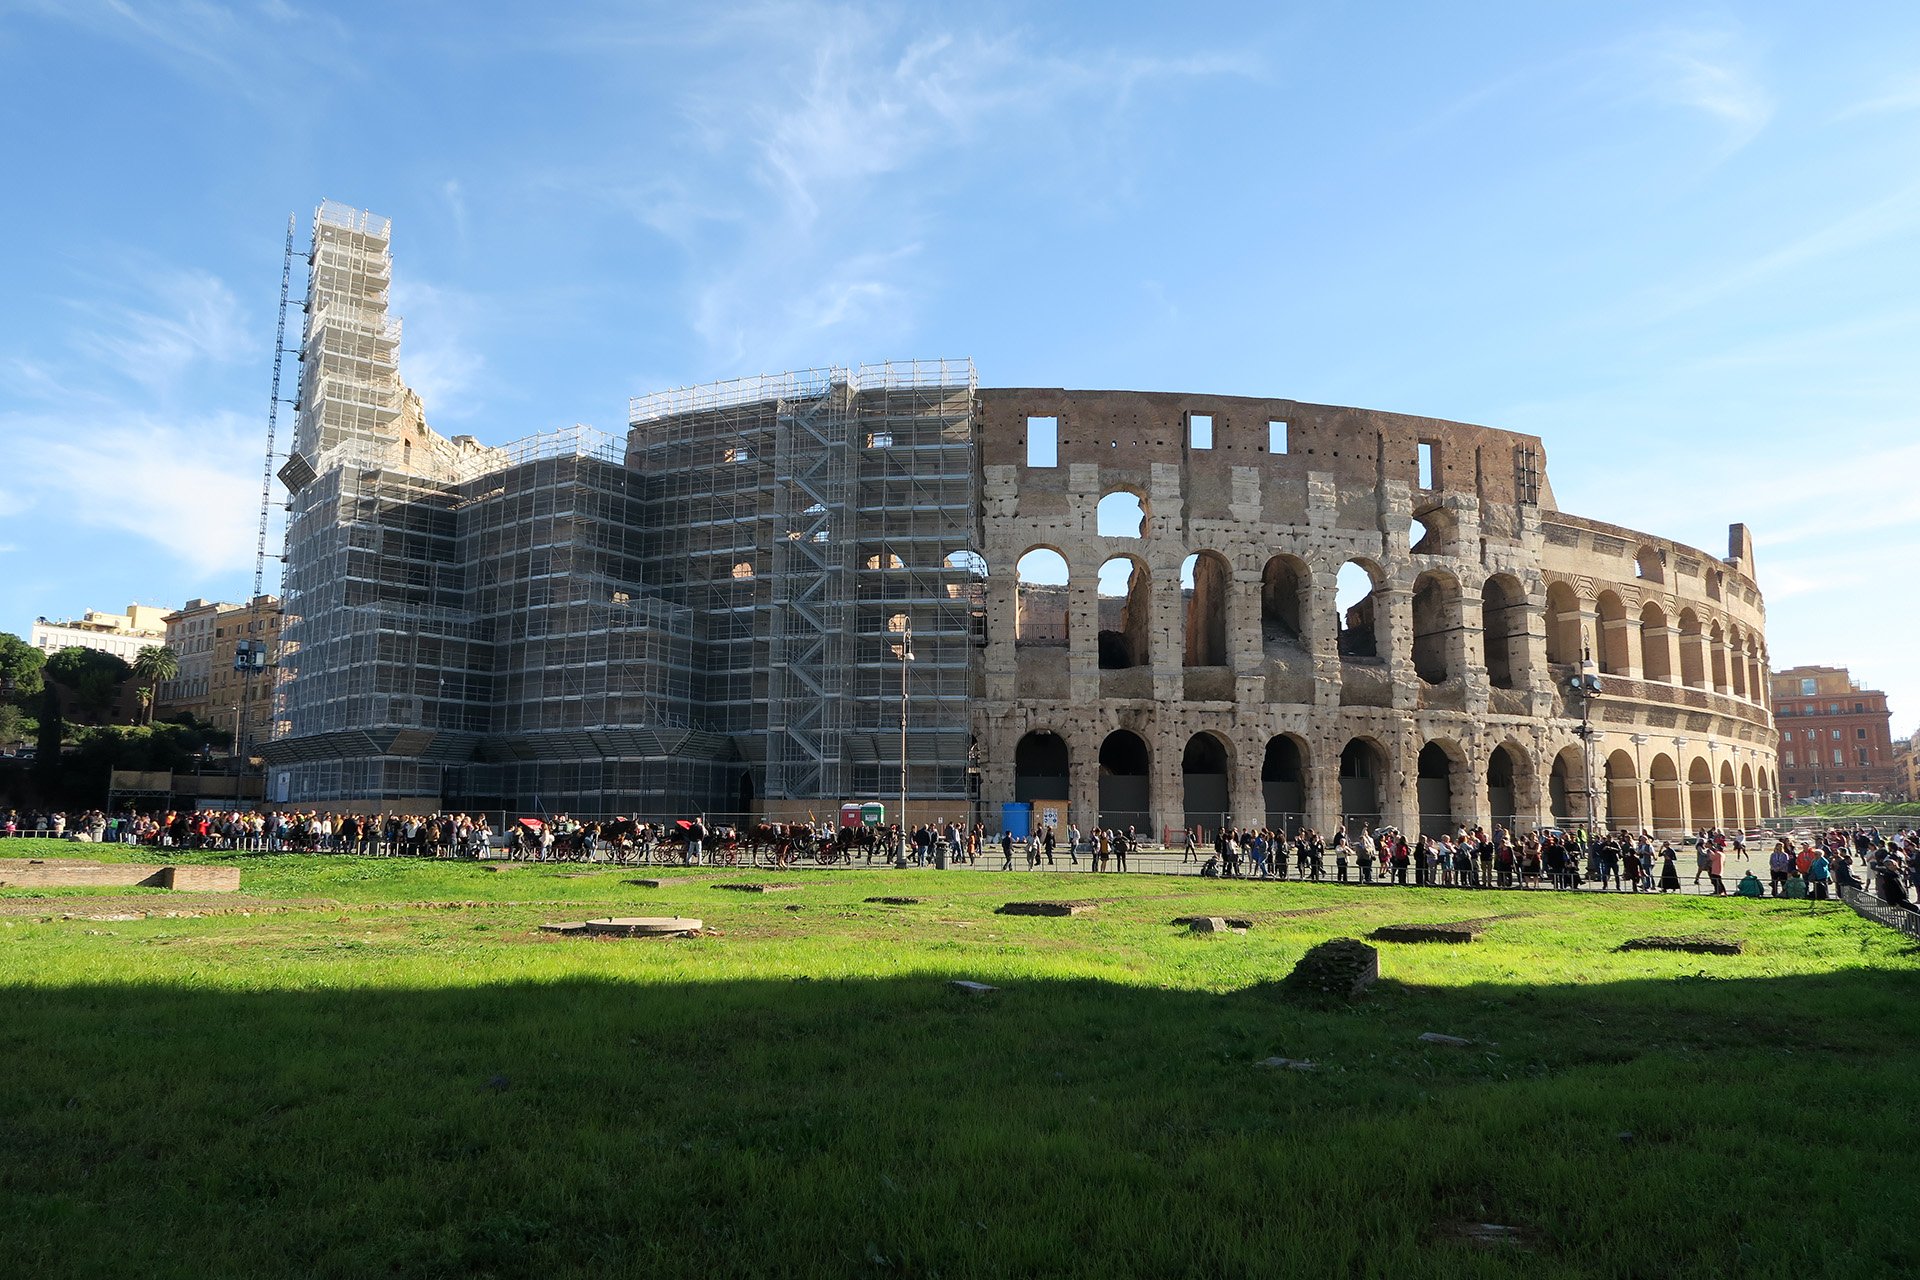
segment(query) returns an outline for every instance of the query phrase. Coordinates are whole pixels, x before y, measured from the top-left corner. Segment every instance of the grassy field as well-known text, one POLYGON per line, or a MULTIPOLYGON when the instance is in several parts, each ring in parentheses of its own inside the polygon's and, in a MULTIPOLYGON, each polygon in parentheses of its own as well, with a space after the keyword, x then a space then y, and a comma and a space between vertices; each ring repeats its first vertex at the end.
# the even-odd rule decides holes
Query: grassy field
POLYGON ((0 1250, 9 1274, 182 1276, 869 1275, 1894 1276, 1913 1272, 1914 1047, 1920 1026, 1920 957, 1908 940, 1831 904, 1200 882, 1191 878, 912 872, 699 873, 699 882, 646 890, 611 872, 286 856, 202 855, 244 867, 242 894, 0 889, 0 1250), (1389 923, 1487 919, 1471 946, 1381 944, 1383 982, 1358 1002, 1301 1006, 1272 988, 1309 945, 1389 923), (602 942, 539 934, 540 921, 673 912, 703 918, 712 932, 691 940, 602 942), (1747 942, 1740 957, 1615 950, 1628 937, 1705 933, 1747 942), (1068 919, 998 916, 1001 902, 1066 892, 1100 898, 1096 911, 1068 919), (1205 913, 1251 917, 1246 935, 1192 936, 1171 920, 1205 913), (777 877, 802 889, 746 896, 713 883, 777 877), (1273 1054, 1316 1062, 1312 1074, 1255 1066, 1273 1054), (1507 1244, 1487 1248, 1465 1226, 1514 1227, 1507 1244), (1473 1039, 1466 1050, 1420 1044, 1428 1030, 1473 1039), (949 989, 950 977, 1002 986, 984 997, 949 989), (917 906, 869 905, 874 895, 917 896, 917 906))

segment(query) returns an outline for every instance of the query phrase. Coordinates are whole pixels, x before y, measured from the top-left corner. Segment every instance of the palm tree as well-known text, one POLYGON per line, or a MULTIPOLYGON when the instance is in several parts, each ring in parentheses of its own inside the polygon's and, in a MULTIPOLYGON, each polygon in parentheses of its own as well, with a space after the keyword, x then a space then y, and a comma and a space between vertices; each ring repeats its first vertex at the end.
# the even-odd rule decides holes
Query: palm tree
POLYGON ((159 684, 177 677, 179 670, 178 655, 169 647, 148 645, 139 650, 132 665, 134 673, 144 682, 141 693, 146 709, 146 722, 151 724, 159 684))

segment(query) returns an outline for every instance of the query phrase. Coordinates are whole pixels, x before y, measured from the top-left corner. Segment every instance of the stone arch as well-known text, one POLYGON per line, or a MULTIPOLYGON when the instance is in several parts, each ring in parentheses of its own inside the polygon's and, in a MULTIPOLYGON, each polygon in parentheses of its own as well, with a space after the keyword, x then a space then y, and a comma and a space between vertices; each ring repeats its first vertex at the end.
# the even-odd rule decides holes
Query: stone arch
POLYGON ((1411 553, 1422 555, 1447 555, 1453 553, 1458 545, 1459 523, 1456 515, 1443 506, 1433 506, 1414 512, 1409 532, 1411 553))
POLYGON ((1724 693, 1728 691, 1728 683, 1725 641, 1725 633, 1719 621, 1715 620, 1710 628, 1708 654, 1710 662, 1711 687, 1717 692, 1724 693))
POLYGON ((1066 646, 1069 641, 1069 565, 1064 555, 1056 548, 1042 545, 1027 549, 1016 561, 1015 585, 1016 601, 1015 639, 1018 645, 1066 646))
POLYGON ((1354 557, 1342 564, 1337 574, 1336 594, 1338 653, 1343 658, 1375 658, 1379 656, 1380 641, 1383 637, 1377 606, 1380 590, 1386 580, 1385 572, 1369 560, 1354 557), (1365 578, 1364 590, 1358 577, 1348 572, 1356 567, 1365 578), (1358 591, 1364 592, 1350 601, 1346 598, 1358 591))
POLYGON ((1349 740, 1341 752, 1339 770, 1341 821, 1348 830, 1355 832, 1379 825, 1384 811, 1390 755, 1378 741, 1370 737, 1360 736, 1349 740))
POLYGON ((1740 823, 1740 802, 1735 771, 1731 762, 1723 761, 1720 765, 1720 803, 1719 812, 1721 820, 1718 825, 1729 828, 1739 827, 1740 823))
POLYGON ((1646 680, 1671 683, 1673 678, 1671 636, 1664 611, 1657 602, 1649 601, 1642 607, 1640 625, 1643 676, 1646 680))
POLYGON ((1757 827, 1760 819, 1755 784, 1755 774, 1752 764, 1743 764, 1741 771, 1740 784, 1742 825, 1744 829, 1751 830, 1757 827))
POLYGON ((1727 655, 1729 674, 1729 687, 1732 695, 1743 699, 1747 697, 1747 668, 1744 643, 1741 631, 1736 625, 1729 628, 1727 655))
POLYGON ((1151 515, 1150 504, 1143 493, 1127 488, 1119 488, 1104 494, 1096 505, 1096 532, 1100 537, 1139 539, 1149 535, 1151 515))
POLYGON ((1688 687, 1704 688, 1706 667, 1701 624, 1698 616, 1691 608, 1683 608, 1678 618, 1681 682, 1688 687))
POLYGON ((1098 787, 1099 825, 1106 828, 1138 828, 1151 830, 1152 825, 1151 753, 1142 736, 1124 728, 1108 734, 1100 747, 1098 787))
POLYGON ((1705 757, 1695 757, 1689 766, 1688 777, 1689 802, 1692 831, 1703 831, 1718 825, 1715 786, 1711 767, 1705 757))
POLYGON ((1673 758, 1663 752, 1656 753, 1648 767, 1649 790, 1651 795, 1652 825, 1656 831, 1673 832, 1685 827, 1685 807, 1682 796, 1683 785, 1673 758))
POLYGON ((1229 597, 1231 593, 1232 571, 1226 559, 1216 551, 1201 551, 1188 556, 1182 567, 1182 587, 1184 622, 1183 667, 1216 667, 1228 665, 1229 597))
POLYGON ((1462 793, 1457 784, 1465 770, 1466 759, 1458 744, 1450 740, 1436 739, 1424 743, 1418 755, 1416 787, 1420 833, 1424 835, 1448 835, 1463 824, 1457 815, 1457 800, 1462 793))
POLYGON ((1427 684, 1439 684, 1460 673, 1456 666, 1462 622, 1461 593, 1458 580, 1445 570, 1426 570, 1414 580, 1412 595, 1412 635, 1411 656, 1416 673, 1427 684))
POLYGON ((1578 597, 1572 585, 1562 580, 1548 584, 1545 611, 1547 661, 1554 664, 1578 664, 1581 659, 1581 613, 1578 597))
POLYGON ((1585 757, 1580 746, 1566 746, 1555 755, 1550 768, 1548 793, 1550 813, 1556 825, 1563 827, 1586 822, 1589 816, 1588 793, 1589 789, 1585 769, 1585 757))
POLYGON ((1524 671, 1526 664, 1527 595, 1518 579, 1508 574, 1496 574, 1487 578, 1482 588, 1481 613, 1485 667, 1491 687, 1505 689, 1516 687, 1516 673, 1524 671))
POLYGON ((1504 742, 1494 747, 1489 755, 1486 773, 1486 784, 1489 818, 1491 825, 1512 831, 1519 811, 1519 787, 1526 758, 1524 751, 1504 742))
POLYGON ((1756 778, 1758 789, 1758 807, 1762 820, 1771 819, 1777 816, 1774 807, 1774 778, 1770 771, 1763 767, 1758 771, 1756 778))
POLYGON ((1635 575, 1638 580, 1656 584, 1664 583, 1665 575, 1664 562, 1658 550, 1650 546, 1641 546, 1635 554, 1635 575))
POLYGON ((1070 801, 1071 751, 1066 739, 1048 728, 1027 732, 1017 743, 1014 755, 1015 771, 1014 799, 1019 802, 1054 801, 1070 801))
POLYGON ((1624 750, 1616 750, 1609 755, 1604 764, 1606 784, 1606 822, 1609 829, 1617 830, 1637 828, 1645 824, 1640 811, 1640 794, 1639 781, 1633 757, 1624 750))
POLYGON ((1304 827, 1306 812, 1306 783, 1308 776, 1308 754, 1306 744, 1298 736, 1284 733, 1269 738, 1265 748, 1261 777, 1267 827, 1289 833, 1304 827))
POLYGON ((1098 625, 1098 664, 1100 669, 1115 670, 1150 665, 1151 575, 1144 561, 1137 557, 1124 555, 1110 558, 1100 566, 1097 593, 1098 625))
POLYGON ((1291 555, 1279 554, 1271 557, 1263 568, 1261 587, 1261 614, 1263 643, 1302 643, 1311 573, 1304 561, 1291 555))
POLYGON ((1626 629, 1627 612, 1620 596, 1611 590, 1599 592, 1595 602, 1598 634, 1595 638, 1594 655, 1603 674, 1624 675, 1629 673, 1631 665, 1626 629))
POLYGON ((1204 731, 1190 735, 1183 750, 1181 763, 1184 792, 1183 804, 1187 829, 1195 831, 1197 840, 1206 841, 1222 827, 1231 825, 1231 809, 1229 779, 1232 772, 1232 756, 1229 744, 1219 735, 1204 731))

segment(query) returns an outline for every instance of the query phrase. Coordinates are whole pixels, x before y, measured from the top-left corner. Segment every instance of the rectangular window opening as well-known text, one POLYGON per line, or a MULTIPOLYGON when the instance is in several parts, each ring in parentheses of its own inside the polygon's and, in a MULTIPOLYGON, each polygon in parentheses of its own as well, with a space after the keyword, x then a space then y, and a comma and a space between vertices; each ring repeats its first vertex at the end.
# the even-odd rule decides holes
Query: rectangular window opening
POLYGON ((1288 423, 1284 421, 1271 420, 1268 425, 1269 433, 1268 450, 1269 454, 1283 455, 1288 453, 1288 423))
POLYGON ((1027 466, 1052 468, 1058 466, 1058 419, 1054 417, 1027 417, 1027 466))
POLYGON ((1418 445, 1419 488, 1423 490, 1431 490, 1436 487, 1438 466, 1438 443, 1430 441, 1421 441, 1418 445))
POLYGON ((1189 447, 1196 450, 1211 450, 1214 446, 1212 415, 1188 414, 1189 447))

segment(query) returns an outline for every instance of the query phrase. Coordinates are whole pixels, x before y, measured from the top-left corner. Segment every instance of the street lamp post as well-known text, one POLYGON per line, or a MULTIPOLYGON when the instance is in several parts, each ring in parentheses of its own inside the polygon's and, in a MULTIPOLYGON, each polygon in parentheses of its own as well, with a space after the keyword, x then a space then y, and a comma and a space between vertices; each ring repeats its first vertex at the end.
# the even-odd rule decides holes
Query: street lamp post
MULTIPOLYGON (((1582 657, 1579 673, 1568 678, 1569 690, 1581 700, 1581 726, 1577 733, 1583 744, 1583 770, 1585 793, 1586 826, 1590 839, 1594 831, 1595 813, 1592 761, 1592 741, 1598 732, 1591 727, 1591 714, 1593 702, 1601 687, 1594 668, 1590 645, 1583 643, 1582 657)), ((1583 642, 1587 636, 1583 630, 1583 642)))
POLYGON ((904 863, 910 836, 907 820, 908 782, 909 664, 915 660, 911 645, 912 640, 910 620, 903 620, 898 651, 901 661, 900 760, 900 786, 899 825, 900 835, 899 858, 904 863))
POLYGON ((1652 789, 1650 780, 1646 779, 1641 749, 1650 739, 1649 735, 1641 734, 1631 734, 1628 739, 1635 747, 1636 816, 1644 832, 1651 830, 1652 789), (1647 803, 1643 812, 1640 796, 1643 783, 1646 789, 1647 803))

